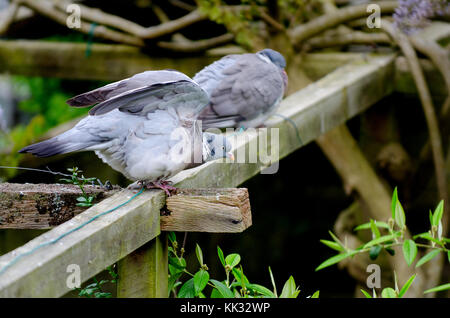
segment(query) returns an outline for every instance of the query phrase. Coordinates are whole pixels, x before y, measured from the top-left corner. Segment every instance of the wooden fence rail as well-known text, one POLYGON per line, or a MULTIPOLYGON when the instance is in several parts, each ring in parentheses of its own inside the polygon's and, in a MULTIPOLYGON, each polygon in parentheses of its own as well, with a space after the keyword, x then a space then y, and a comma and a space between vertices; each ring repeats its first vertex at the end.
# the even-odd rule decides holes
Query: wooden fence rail
MULTIPOLYGON (((145 191, 126 205, 100 218, 54 243, 37 250, 32 254, 25 256, 0 275, 0 297, 59 297, 70 291, 66 285, 68 264, 80 265, 83 282, 95 275, 111 264, 119 261, 119 296, 167 296, 167 246, 164 237, 160 238, 162 219, 159 212, 165 205, 166 201, 162 191, 145 191), (138 274, 140 279, 133 279, 138 274)), ((278 136, 279 143, 267 143, 268 153, 275 151, 276 156, 269 162, 259 160, 254 163, 225 163, 218 161, 211 162, 196 168, 184 171, 172 179, 179 188, 231 188, 237 186, 289 154, 366 109, 393 91, 394 55, 368 55, 339 68, 312 84, 286 98, 282 103, 278 112, 281 117, 275 116, 266 123, 269 128, 234 135, 232 142, 236 157, 243 153, 256 141, 278 136)), ((20 254, 31 250, 40 244, 47 242, 77 227, 87 220, 130 199, 134 194, 128 190, 122 190, 89 209, 11 252, 0 257, 0 269, 20 254)), ((177 231, 185 228, 172 228, 177 231)))

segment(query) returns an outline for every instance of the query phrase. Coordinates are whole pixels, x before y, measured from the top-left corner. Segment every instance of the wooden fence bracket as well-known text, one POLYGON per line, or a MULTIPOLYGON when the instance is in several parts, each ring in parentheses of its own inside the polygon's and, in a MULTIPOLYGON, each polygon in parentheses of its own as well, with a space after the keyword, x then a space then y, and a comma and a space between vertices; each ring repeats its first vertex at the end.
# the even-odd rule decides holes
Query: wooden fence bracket
MULTIPOLYGON (((251 214, 248 190, 243 188, 209 189, 178 189, 176 194, 166 199, 166 206, 161 209, 161 231, 177 231, 221 233, 232 233, 241 232, 251 225, 251 214)), ((82 193, 79 187, 74 185, 44 184, 26 184, 0 183, 0 229, 50 229, 67 221, 88 208, 76 206, 82 193)), ((97 186, 85 186, 85 192, 89 195, 95 196, 95 203, 116 193, 120 189, 114 189, 109 191, 97 186)))

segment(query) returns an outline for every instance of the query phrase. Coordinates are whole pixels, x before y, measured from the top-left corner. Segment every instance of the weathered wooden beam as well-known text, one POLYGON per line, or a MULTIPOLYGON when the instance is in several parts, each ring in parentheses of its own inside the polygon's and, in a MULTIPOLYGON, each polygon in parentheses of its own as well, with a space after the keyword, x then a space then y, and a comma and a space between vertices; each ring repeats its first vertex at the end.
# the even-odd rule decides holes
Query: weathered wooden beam
MULTIPOLYGON (((82 281, 86 280, 152 239, 159 233, 159 212, 163 205, 164 197, 162 191, 146 191, 128 204, 109 214, 103 216, 79 230, 61 239, 59 243, 47 246, 24 257, 0 275, 0 296, 56 297, 68 292, 65 282, 67 277, 65 271, 68 264, 79 264, 82 272, 82 281)), ((266 122, 267 126, 279 129, 279 155, 274 161, 285 156, 364 110, 393 91, 391 80, 394 72, 394 56, 374 56, 368 55, 366 59, 355 61, 338 69, 298 92, 291 95, 282 102, 278 114, 287 117, 289 121, 276 117, 266 122)), ((235 187, 257 174, 268 165, 261 161, 254 163, 223 163, 218 160, 192 169, 183 171, 172 179, 178 187, 191 188, 235 187)), ((0 257, 0 270, 16 256, 75 228, 91 217, 127 201, 133 194, 125 190, 105 200, 81 214, 17 249, 0 257)), ((232 140, 235 152, 239 153, 258 137, 264 134, 264 130, 259 130, 254 136, 247 132, 236 135, 236 140, 232 140)), ((270 142, 267 147, 270 154, 272 148, 270 142)))
POLYGON ((315 81, 335 70, 339 67, 356 60, 361 60, 365 55, 361 53, 337 52, 328 52, 326 53, 311 53, 303 55, 302 63, 302 67, 308 77, 315 81))
MULTIPOLYGON (((179 189, 177 193, 166 200, 166 206, 163 210, 161 217, 161 231, 178 231, 222 233, 234 233, 241 232, 251 225, 251 214, 248 190, 244 188, 239 189, 232 188, 228 189, 179 189)), ((81 189, 74 185, 42 184, 22 184, 0 183, 0 229, 49 229, 57 226, 69 220, 88 208, 76 206, 77 198, 82 195, 81 189)), ((85 186, 85 192, 96 197, 94 202, 98 202, 118 192, 119 188, 108 192, 97 186, 85 186)))
POLYGON ((147 191, 138 196, 125 205, 108 214, 104 215, 61 239, 55 243, 39 248, 43 244, 45 244, 78 227, 85 222, 98 215, 131 199, 134 194, 128 190, 123 190, 118 193, 94 206, 65 223, 51 230, 13 251, 0 257, 0 271, 19 255, 34 250, 32 254, 24 256, 0 274, 0 297, 59 297, 70 291, 66 282, 70 274, 67 270, 70 264, 79 265, 82 283, 108 266, 118 261, 160 234, 160 210, 164 204, 164 194, 159 191, 147 191))
POLYGON ((203 67, 213 62, 218 58, 203 56, 178 58, 174 57, 164 57, 150 56, 142 52, 139 48, 125 45, 92 44, 89 50, 91 55, 87 56, 87 43, 78 43, 23 40, 0 40, 0 73, 6 73, 29 76, 43 76, 73 79, 95 80, 116 81, 146 70, 171 69, 176 69, 188 75, 192 76, 203 67))
MULTIPOLYGON (((63 223, 86 210, 86 208, 77 206, 77 198, 81 196, 82 192, 78 186, 68 184, 64 185, 56 184, 26 184, 0 183, 0 229, 48 229, 63 223)), ((98 202, 116 193, 119 189, 108 191, 98 186, 92 186, 88 185, 83 187, 87 195, 95 197, 94 203, 98 202)))
POLYGON ((252 224, 248 190, 244 188, 236 189, 233 188, 229 189, 178 189, 177 195, 166 198, 166 214, 161 216, 161 231, 167 231, 207 232, 212 233, 231 233, 242 232, 252 224))

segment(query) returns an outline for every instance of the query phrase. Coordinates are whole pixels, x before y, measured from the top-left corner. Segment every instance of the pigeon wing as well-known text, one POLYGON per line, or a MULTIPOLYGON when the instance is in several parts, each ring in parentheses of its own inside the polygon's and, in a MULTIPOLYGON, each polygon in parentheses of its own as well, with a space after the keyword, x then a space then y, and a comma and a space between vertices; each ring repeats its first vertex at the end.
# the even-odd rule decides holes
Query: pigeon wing
POLYGON ((206 126, 209 124, 215 125, 219 125, 221 121, 226 122, 233 120, 239 121, 252 119, 271 110, 283 94, 283 80, 280 71, 276 65, 264 61, 254 54, 245 54, 236 59, 233 64, 221 72, 222 78, 210 94, 210 105, 200 116, 206 126))
POLYGON ((162 70, 158 71, 147 71, 136 74, 129 78, 120 81, 114 82, 96 89, 76 96, 66 101, 70 106, 77 107, 87 107, 107 100, 116 96, 125 94, 128 92, 132 92, 136 89, 149 86, 153 84, 178 80, 189 79, 187 76, 180 72, 172 70, 162 70))
POLYGON ((118 109, 120 111, 142 116, 146 116, 149 112, 153 112, 158 109, 164 110, 171 106, 176 110, 180 118, 190 120, 196 119, 198 115, 209 102, 208 96, 204 90, 192 80, 188 79, 154 84, 148 86, 135 89, 116 96, 98 104, 91 109, 89 115, 101 115, 109 112, 114 109, 118 109))

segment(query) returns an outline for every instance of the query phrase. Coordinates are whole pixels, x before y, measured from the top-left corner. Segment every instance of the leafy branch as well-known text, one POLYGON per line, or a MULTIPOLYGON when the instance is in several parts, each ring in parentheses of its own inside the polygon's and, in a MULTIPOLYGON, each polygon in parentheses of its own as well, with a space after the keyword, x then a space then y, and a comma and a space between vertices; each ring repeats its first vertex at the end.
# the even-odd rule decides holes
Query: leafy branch
MULTIPOLYGON (((169 250, 169 294, 172 293, 174 297, 183 298, 192 298, 196 297, 203 298, 207 298, 205 290, 208 286, 211 290, 210 295, 211 298, 297 298, 300 292, 299 288, 296 284, 294 279, 291 275, 284 286, 280 295, 278 295, 272 272, 269 266, 269 271, 273 287, 273 290, 258 284, 251 283, 244 273, 242 265, 239 265, 241 261, 241 255, 234 253, 225 256, 220 247, 217 247, 218 258, 224 269, 226 278, 223 280, 217 280, 210 277, 208 266, 204 263, 203 252, 197 243, 195 251, 199 265, 199 269, 194 273, 190 272, 186 267, 186 261, 183 256, 185 252, 183 248, 179 249, 175 234, 170 231, 169 238, 170 243, 169 250), (183 283, 180 280, 185 273, 191 278, 183 283)), ((319 298, 319 290, 311 296, 311 298, 319 298)))
MULTIPOLYGON (((324 244, 340 253, 326 260, 317 267, 316 271, 320 270, 338 263, 343 260, 358 254, 369 253, 370 259, 375 260, 383 249, 391 255, 395 254, 393 247, 401 246, 404 258, 407 264, 411 266, 416 259, 418 254, 418 248, 426 249, 427 253, 417 260, 415 268, 419 267, 430 261, 441 253, 446 253, 450 263, 450 250, 447 244, 450 243, 450 238, 444 237, 442 227, 442 220, 444 212, 444 200, 440 201, 434 211, 429 210, 430 231, 414 235, 411 240, 405 236, 407 229, 405 212, 398 198, 397 188, 395 188, 392 198, 391 211, 392 215, 387 223, 371 219, 370 222, 357 226, 353 231, 370 230, 372 235, 372 240, 365 243, 354 249, 348 247, 335 235, 330 231, 329 233, 333 240, 320 240, 324 244)), ((382 293, 381 297, 402 297, 412 283, 417 274, 413 274, 402 289, 385 288, 382 293)), ((427 290, 423 293, 428 293, 450 289, 450 284, 448 283, 427 290)), ((363 291, 364 295, 370 296, 367 292, 363 291)), ((395 285, 397 286, 397 280, 395 275, 395 285)), ((374 297, 376 297, 375 290, 374 297)))
POLYGON ((113 265, 106 268, 108 272, 111 277, 111 279, 98 281, 95 276, 93 279, 94 283, 88 285, 84 288, 80 288, 76 289, 79 293, 78 296, 82 297, 91 298, 111 298, 112 294, 109 292, 105 292, 102 290, 102 286, 108 283, 116 284, 118 275, 115 271, 113 267, 115 265, 113 265))
POLYGON ((78 174, 83 172, 81 171, 83 170, 79 170, 78 167, 68 168, 67 170, 73 174, 70 176, 70 180, 69 178, 61 178, 60 181, 76 185, 79 187, 82 192, 82 196, 79 196, 77 199, 78 203, 75 205, 79 206, 84 207, 89 207, 93 205, 93 201, 95 197, 87 194, 84 188, 86 184, 95 182, 98 179, 94 177, 92 178, 85 178, 84 175, 79 176, 78 174))

